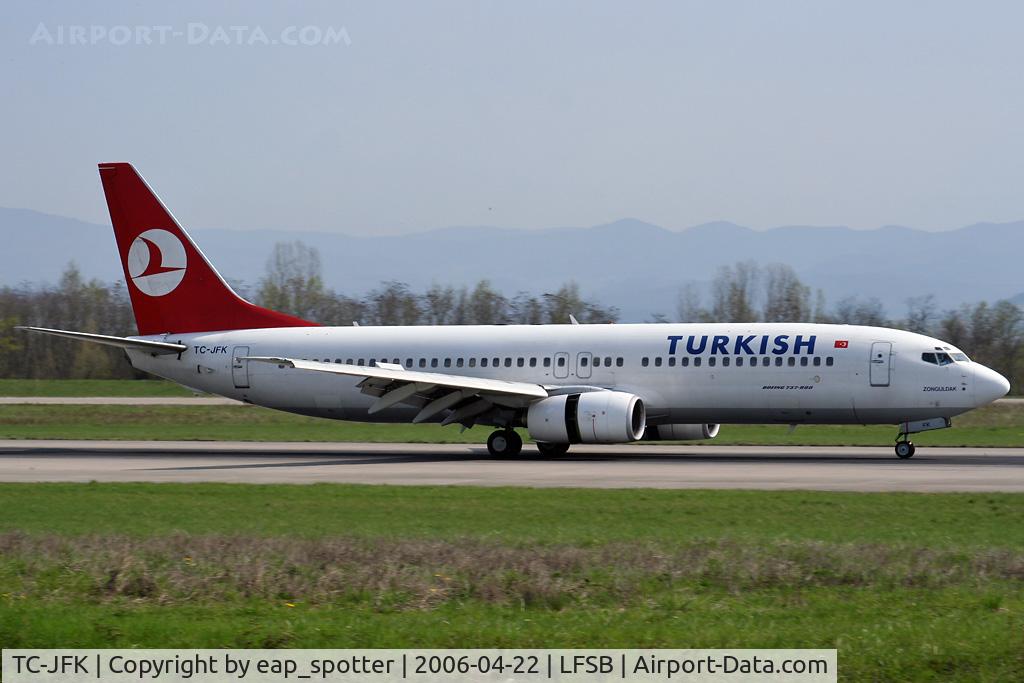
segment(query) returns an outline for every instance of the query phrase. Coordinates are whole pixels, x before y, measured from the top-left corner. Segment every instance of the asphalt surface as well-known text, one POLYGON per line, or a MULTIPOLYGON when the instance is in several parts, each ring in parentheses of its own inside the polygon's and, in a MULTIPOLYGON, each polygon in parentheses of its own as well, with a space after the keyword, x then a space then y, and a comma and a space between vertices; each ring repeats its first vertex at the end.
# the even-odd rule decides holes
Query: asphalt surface
POLYGON ((53 481, 78 482, 97 481, 296 483, 334 482, 389 484, 628 488, 681 488, 802 489, 856 491, 1024 491, 1024 449, 952 448, 920 448, 912 460, 897 460, 891 448, 680 446, 574 446, 569 455, 552 461, 539 458, 529 445, 519 460, 492 459, 482 446, 415 444, 319 444, 222 442, 137 442, 0 440, 0 482, 53 481))
MULTIPOLYGON (((0 405, 142 405, 191 406, 214 405, 246 405, 242 402, 228 398, 216 396, 176 397, 59 397, 16 396, 12 397, 0 397, 0 405)), ((1024 405, 1024 398, 1015 397, 1000 399, 994 403, 1004 405, 1024 405)))

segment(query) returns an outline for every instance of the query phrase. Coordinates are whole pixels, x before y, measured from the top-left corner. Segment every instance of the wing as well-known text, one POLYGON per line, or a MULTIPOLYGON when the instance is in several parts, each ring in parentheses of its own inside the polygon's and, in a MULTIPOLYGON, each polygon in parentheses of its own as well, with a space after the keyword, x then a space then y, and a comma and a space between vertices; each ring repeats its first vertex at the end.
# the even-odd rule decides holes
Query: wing
POLYGON ((419 407, 420 411, 413 419, 414 423, 423 422, 447 410, 452 411, 441 424, 470 423, 477 417, 497 407, 518 408, 526 406, 533 401, 549 397, 549 392, 539 384, 407 370, 400 365, 381 363, 375 366, 361 366, 286 358, 253 356, 238 359, 265 363, 306 371, 366 378, 358 385, 363 393, 378 397, 367 412, 373 414, 399 403, 406 403, 419 407))

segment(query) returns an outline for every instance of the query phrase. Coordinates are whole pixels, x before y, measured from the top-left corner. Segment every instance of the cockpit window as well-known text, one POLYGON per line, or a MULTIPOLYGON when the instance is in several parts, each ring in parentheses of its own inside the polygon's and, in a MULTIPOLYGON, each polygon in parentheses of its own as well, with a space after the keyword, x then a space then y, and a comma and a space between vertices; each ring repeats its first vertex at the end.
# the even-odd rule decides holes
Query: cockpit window
POLYGON ((935 364, 941 366, 952 364, 954 361, 952 357, 948 354, 943 352, 933 353, 926 352, 922 354, 922 360, 928 363, 935 364))
POLYGON ((952 355, 953 359, 960 362, 971 362, 967 355, 961 352, 953 352, 952 355))

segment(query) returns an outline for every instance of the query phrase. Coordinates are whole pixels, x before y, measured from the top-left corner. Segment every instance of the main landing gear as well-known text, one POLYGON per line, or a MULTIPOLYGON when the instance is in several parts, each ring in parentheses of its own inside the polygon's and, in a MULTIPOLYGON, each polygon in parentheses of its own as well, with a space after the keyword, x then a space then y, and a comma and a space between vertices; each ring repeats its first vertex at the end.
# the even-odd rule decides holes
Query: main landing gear
POLYGON ((570 443, 537 442, 536 446, 541 455, 548 457, 559 457, 564 455, 569 451, 570 443))
POLYGON ((521 452, 523 444, 520 436, 513 429, 497 430, 491 434, 487 441, 487 447, 491 456, 496 457, 515 457, 521 452))
MULTIPOLYGON (((512 458, 517 456, 522 452, 523 442, 518 433, 511 429, 505 429, 492 432, 487 441, 487 447, 491 457, 512 458)), ((557 457, 565 455, 570 447, 570 443, 537 442, 536 446, 540 454, 547 457, 557 457)))

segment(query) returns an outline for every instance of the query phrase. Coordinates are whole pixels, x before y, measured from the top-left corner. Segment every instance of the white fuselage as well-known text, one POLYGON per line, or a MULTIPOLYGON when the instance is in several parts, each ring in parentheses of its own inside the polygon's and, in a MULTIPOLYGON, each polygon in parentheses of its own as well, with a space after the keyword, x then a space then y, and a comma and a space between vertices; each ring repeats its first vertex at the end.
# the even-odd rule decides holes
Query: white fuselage
POLYGON ((128 351, 132 363, 140 369, 201 390, 281 410, 336 419, 390 422, 411 420, 418 408, 400 404, 371 415, 367 411, 376 398, 361 392, 358 377, 305 372, 270 364, 233 360, 245 356, 275 356, 351 364, 396 363, 418 371, 536 383, 545 387, 596 387, 632 393, 644 399, 649 424, 684 423, 887 423, 955 416, 1005 394, 1005 380, 984 366, 965 360, 940 365, 922 360, 922 353, 961 353, 941 340, 893 329, 843 325, 755 323, 749 324, 652 324, 396 327, 319 327, 260 329, 146 337, 186 344, 189 349, 177 356, 128 351))

